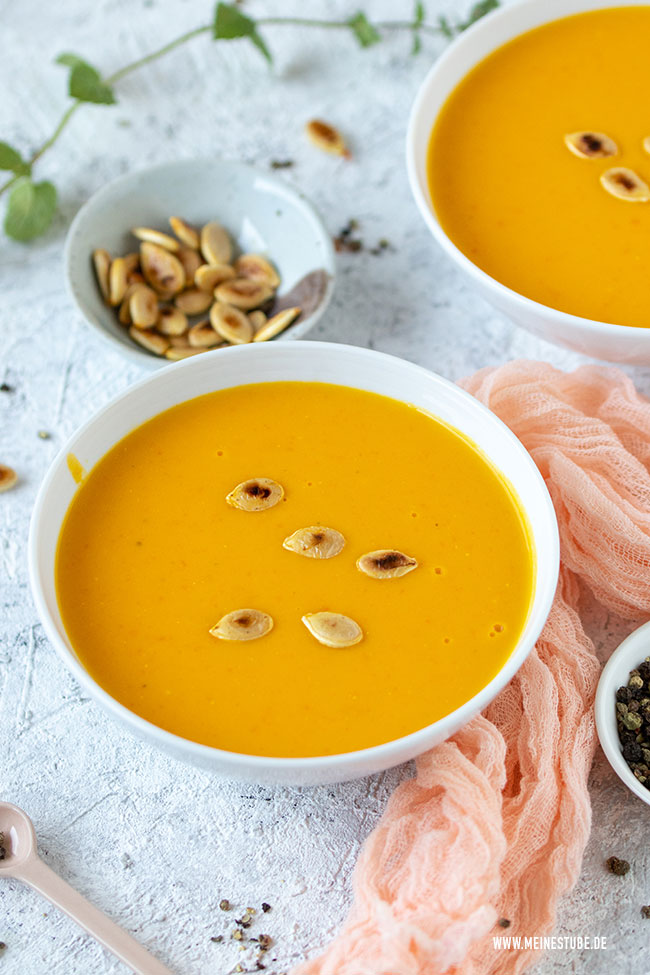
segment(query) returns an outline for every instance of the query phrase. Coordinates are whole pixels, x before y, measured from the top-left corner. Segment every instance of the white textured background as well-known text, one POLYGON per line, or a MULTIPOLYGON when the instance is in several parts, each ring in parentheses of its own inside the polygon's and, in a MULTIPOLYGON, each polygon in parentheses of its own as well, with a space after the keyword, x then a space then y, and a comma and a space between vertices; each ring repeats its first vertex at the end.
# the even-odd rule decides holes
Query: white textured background
MULTIPOLYGON (((243 907, 269 901, 274 909, 249 933, 270 933, 276 940, 267 971, 278 975, 333 936, 349 905, 351 872, 361 843, 408 767, 342 786, 308 790, 241 787, 172 761, 123 733, 81 693, 47 644, 30 599, 25 552, 29 517, 36 490, 54 453, 81 422, 140 374, 83 324, 64 291, 61 258, 65 230, 78 208, 94 191, 124 171, 158 161, 212 154, 268 165, 272 158, 296 160, 286 177, 312 197, 333 234, 353 216, 368 246, 387 236, 395 249, 379 257, 365 253, 339 256, 335 302, 313 337, 370 346, 408 358, 452 378, 519 356, 541 358, 568 369, 583 360, 520 332, 470 291, 434 244, 416 211, 407 185, 403 145, 409 107, 420 81, 445 41, 426 39, 420 57, 409 58, 410 38, 400 34, 365 52, 340 32, 274 29, 265 32, 277 59, 272 73, 249 45, 199 39, 119 84, 119 106, 82 108, 58 145, 41 163, 37 175, 55 180, 62 198, 59 213, 47 236, 27 247, 0 240, 0 378, 16 388, 0 397, 0 459, 18 470, 22 484, 1 498, 0 795, 25 807, 34 818, 46 861, 147 945, 179 975, 226 975, 242 957, 234 944, 212 944, 210 937, 229 933, 233 925, 217 906, 223 896, 243 907), (348 163, 320 154, 303 140, 302 125, 315 114, 338 124, 349 137, 355 159, 348 163)), ((1 0, 2 44, 0 64, 0 136, 27 152, 49 134, 64 105, 65 72, 51 62, 63 49, 81 53, 108 73, 212 16, 208 0, 70 0, 54 5, 35 0, 1 0)), ((560 908, 558 934, 607 936, 610 950, 598 953, 554 952, 539 962, 534 975, 649 973, 647 949, 650 921, 641 919, 640 906, 650 902, 649 855, 646 840, 650 809, 625 791, 599 753, 593 773, 594 828, 580 883, 560 908), (607 874, 602 861, 612 853, 630 859, 633 871, 623 879, 607 874)), ((9 880, 0 885, 0 939, 9 945, 0 958, 1 975, 117 975, 125 970, 36 895, 9 880)), ((254 14, 348 16, 358 8, 352 1, 247 0, 243 9, 254 14)), ((598 644, 611 650, 630 627, 590 613, 588 622, 598 644)), ((411 3, 367 0, 366 10, 377 19, 409 16, 411 3)), ((430 22, 439 11, 460 17, 466 4, 428 0, 430 22)), ((641 389, 650 393, 650 370, 632 371, 641 389)))

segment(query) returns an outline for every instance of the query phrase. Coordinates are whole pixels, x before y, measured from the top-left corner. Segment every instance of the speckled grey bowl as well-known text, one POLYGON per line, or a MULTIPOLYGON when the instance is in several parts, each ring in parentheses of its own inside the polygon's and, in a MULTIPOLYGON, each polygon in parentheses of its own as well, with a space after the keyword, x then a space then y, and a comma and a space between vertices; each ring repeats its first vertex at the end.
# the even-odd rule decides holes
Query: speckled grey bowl
POLYGON ((91 260, 92 251, 102 246, 115 256, 134 250, 136 242, 129 230, 142 225, 168 231, 168 216, 176 214, 197 225, 216 219, 228 229, 239 250, 266 254, 278 269, 281 279, 275 310, 297 304, 304 308, 300 318, 274 341, 301 337, 316 323, 329 303, 334 286, 335 264, 331 238, 311 202, 281 179, 243 163, 217 159, 204 159, 170 162, 127 174, 102 188, 80 209, 69 230, 64 255, 65 271, 69 292, 85 319, 121 352, 142 365, 154 367, 170 363, 135 344, 117 320, 116 311, 104 304, 96 283, 91 260))

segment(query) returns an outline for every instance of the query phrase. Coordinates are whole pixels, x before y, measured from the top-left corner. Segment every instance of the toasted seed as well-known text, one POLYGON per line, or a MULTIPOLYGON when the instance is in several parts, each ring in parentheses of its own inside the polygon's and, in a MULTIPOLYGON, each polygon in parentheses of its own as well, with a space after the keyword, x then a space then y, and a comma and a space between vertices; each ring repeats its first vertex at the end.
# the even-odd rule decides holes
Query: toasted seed
POLYGON ((212 327, 209 321, 205 320, 191 327, 188 332, 188 339, 190 346, 197 348, 208 348, 223 344, 223 339, 212 327))
POLYGON ((163 232, 151 228, 143 227, 137 227, 132 230, 133 235, 139 239, 159 246, 171 252, 178 252, 180 245, 178 240, 163 232))
POLYGON ((175 306, 188 315, 196 315, 204 313, 209 309, 213 302, 213 296, 197 288, 190 288, 177 295, 175 299, 175 306))
POLYGON ((320 120, 315 119, 308 122, 305 127, 305 131, 310 141, 317 147, 324 151, 337 155, 349 158, 351 154, 340 132, 335 128, 329 124, 320 120))
POLYGON ((255 330, 259 329, 267 322, 267 317, 265 313, 258 309, 250 312, 247 316, 251 324, 255 330))
POLYGON ((157 330, 161 333, 167 336, 179 336, 185 334, 188 328, 188 319, 186 314, 177 308, 169 306, 166 306, 159 309, 159 318, 157 324, 157 330))
POLYGON ((253 335, 253 327, 247 316, 240 310, 230 305, 218 302, 214 302, 210 311, 210 322, 215 331, 225 339, 232 344, 245 344, 252 341, 253 335))
POLYGON ((109 275, 111 260, 110 254, 104 249, 95 249, 92 254, 93 265, 98 284, 102 297, 107 304, 109 300, 109 275))
POLYGON ((146 349, 158 355, 164 355, 170 345, 169 340, 165 337, 153 331, 149 330, 140 329, 132 325, 128 332, 132 338, 139 344, 146 349))
POLYGON ((279 503, 284 496, 284 489, 279 483, 272 479, 264 477, 257 477, 241 482, 226 497, 227 503, 241 510, 251 512, 258 512, 267 510, 279 503))
POLYGON ((134 325, 138 328, 144 329, 149 328, 157 323, 159 316, 158 296, 152 289, 145 285, 136 285, 130 298, 129 303, 129 311, 134 325))
POLYGON ((130 299, 136 289, 142 285, 136 283, 132 283, 128 285, 118 312, 118 319, 122 325, 132 325, 132 318, 130 310, 130 299))
POLYGON ((165 357, 172 361, 179 361, 185 358, 198 354, 205 350, 198 348, 193 348, 189 347, 170 347, 165 352, 165 357))
POLYGON ((112 261, 109 273, 109 303, 113 306, 119 305, 122 301, 128 286, 127 277, 127 266, 124 258, 118 257, 112 261))
POLYGON ((181 247, 177 254, 178 258, 182 265, 185 272, 186 286, 193 286, 195 279, 195 274, 199 267, 203 266, 203 260, 198 251, 188 247, 181 247))
POLYGON ((236 610, 225 615, 209 630, 210 634, 220 639, 232 641, 246 641, 260 638, 268 634, 273 628, 274 622, 271 616, 259 610, 249 608, 236 610))
POLYGON ((358 569, 370 577, 378 579, 387 579, 401 577, 419 566, 417 560, 397 550, 376 550, 361 556, 356 563, 358 569))
POLYGON ((141 267, 147 281, 161 296, 171 296, 181 291, 185 284, 185 272, 183 266, 177 257, 164 248, 150 242, 143 242, 140 249, 141 267))
POLYGON ((267 259, 260 255, 256 254, 243 254, 234 262, 234 268, 238 276, 263 282, 275 289, 280 285, 280 279, 275 269, 267 259))
POLYGON ((130 252, 124 256, 127 274, 127 278, 134 272, 139 271, 140 260, 140 256, 138 252, 130 252))
POLYGON ((302 309, 298 306, 286 309, 269 318, 267 322, 260 327, 256 333, 253 340, 255 342, 266 341, 273 338, 280 333, 296 320, 301 313, 302 309))
POLYGON ((612 195, 622 200, 637 202, 647 202, 650 198, 650 188, 633 170, 623 167, 614 167, 603 172, 600 176, 600 181, 605 190, 612 195))
POLYGON ((273 289, 266 283, 247 278, 235 278, 223 282, 216 287, 214 294, 218 300, 246 311, 256 308, 265 303, 273 294, 273 289))
POLYGON ((203 264, 197 270, 194 277, 194 282, 197 287, 212 294, 217 285, 224 281, 235 277, 236 273, 233 267, 229 264, 203 264))
POLYGON ((18 476, 14 470, 8 466, 0 463, 0 493, 8 490, 14 487, 18 480, 18 476))
POLYGON ((202 228, 200 238, 200 249, 206 261, 210 264, 230 264, 232 253, 232 244, 229 236, 226 230, 218 223, 213 221, 208 223, 202 228))
POLYGON ((200 245, 200 239, 198 231, 181 218, 173 215, 169 220, 170 225, 175 235, 186 247, 198 250, 200 245))
POLYGON ((613 156, 618 153, 618 147, 612 139, 603 133, 587 132, 575 132, 564 135, 564 140, 567 147, 573 154, 581 158, 603 158, 613 156))
POLYGON ((184 335, 169 336, 170 346, 176 348, 189 348, 189 341, 186 333, 182 334, 184 335))
POLYGON ((358 623, 345 615, 329 612, 320 612, 312 614, 305 614, 302 618, 303 623, 318 642, 329 647, 338 648, 348 647, 359 643, 363 638, 363 632, 358 623))
POLYGON ((342 551, 345 545, 345 538, 340 532, 334 529, 322 526, 312 526, 305 528, 299 529, 283 540, 283 548, 304 556, 316 559, 329 559, 334 557, 342 551))

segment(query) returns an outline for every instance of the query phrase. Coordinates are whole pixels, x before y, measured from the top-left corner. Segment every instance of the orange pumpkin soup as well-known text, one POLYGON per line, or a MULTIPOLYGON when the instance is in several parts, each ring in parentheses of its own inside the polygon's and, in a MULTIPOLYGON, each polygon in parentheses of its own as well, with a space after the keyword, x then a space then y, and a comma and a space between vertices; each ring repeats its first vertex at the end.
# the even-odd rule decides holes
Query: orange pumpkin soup
POLYGON ((428 165, 431 197, 442 227, 453 242, 476 265, 504 285, 547 306, 593 320, 629 326, 650 327, 650 312, 646 284, 650 267, 650 195, 639 194, 618 198, 606 190, 600 178, 611 168, 631 169, 645 184, 650 184, 650 157, 643 140, 650 135, 650 121, 645 107, 650 97, 648 54, 650 31, 650 6, 601 9, 557 20, 521 35, 497 50, 471 70, 446 101, 431 136, 428 165), (577 156, 564 138, 579 133, 601 133, 614 143, 615 155, 577 156))
POLYGON ((234 388, 201 396, 165 411, 131 432, 95 465, 78 488, 61 529, 56 562, 57 594, 66 631, 83 665, 102 687, 128 708, 157 725, 185 738, 237 752, 276 756, 313 756, 356 750, 398 738, 423 727, 463 704, 491 680, 514 648, 528 615, 535 565, 526 522, 510 488, 476 448, 456 431, 414 407, 371 393, 319 383, 270 383, 234 388), (355 622, 363 636, 342 649, 322 644, 314 635, 314 613, 341 613, 355 622), (232 610, 256 608, 264 622, 257 640, 220 639, 232 610), (270 507, 249 511, 232 503, 236 486, 252 478, 268 478, 280 486, 273 495, 254 493, 252 505, 265 496, 270 507), (312 525, 334 530, 328 558, 304 557, 294 533, 312 525), (356 561, 383 548, 408 554, 407 574, 376 578, 377 560, 356 561))

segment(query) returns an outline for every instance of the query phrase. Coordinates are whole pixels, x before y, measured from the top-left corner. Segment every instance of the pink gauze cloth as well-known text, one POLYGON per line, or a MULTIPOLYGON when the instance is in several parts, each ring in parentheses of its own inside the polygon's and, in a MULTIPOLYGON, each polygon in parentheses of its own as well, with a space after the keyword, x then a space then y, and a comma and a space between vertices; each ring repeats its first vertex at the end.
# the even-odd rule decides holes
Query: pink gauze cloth
POLYGON ((592 708, 599 669, 592 644, 584 632, 577 612, 580 579, 603 606, 625 618, 644 620, 650 613, 650 403, 637 393, 631 381, 617 369, 585 365, 569 375, 542 363, 519 361, 481 371, 460 384, 500 416, 529 450, 544 478, 556 509, 561 539, 561 573, 554 604, 538 643, 512 681, 488 708, 453 737, 417 759, 415 777, 398 786, 379 823, 365 843, 355 870, 353 908, 340 934, 319 958, 301 964, 292 975, 486 975, 522 972, 535 960, 535 951, 494 951, 491 936, 505 933, 496 923, 502 916, 512 921, 506 934, 543 935, 551 932, 558 900, 577 880, 591 823, 587 779, 596 741, 592 708))

